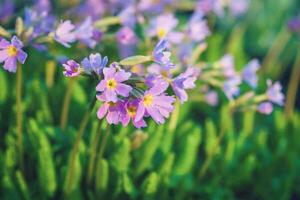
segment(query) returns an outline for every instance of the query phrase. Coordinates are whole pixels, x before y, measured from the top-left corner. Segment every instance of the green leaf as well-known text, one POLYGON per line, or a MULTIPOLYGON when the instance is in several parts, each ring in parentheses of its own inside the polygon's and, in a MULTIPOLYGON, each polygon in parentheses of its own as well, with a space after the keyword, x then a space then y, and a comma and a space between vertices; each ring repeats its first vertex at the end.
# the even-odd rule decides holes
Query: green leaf
POLYGON ((147 56, 137 55, 138 56, 134 56, 126 58, 120 61, 120 63, 121 65, 130 66, 136 65, 151 61, 151 56, 147 56))

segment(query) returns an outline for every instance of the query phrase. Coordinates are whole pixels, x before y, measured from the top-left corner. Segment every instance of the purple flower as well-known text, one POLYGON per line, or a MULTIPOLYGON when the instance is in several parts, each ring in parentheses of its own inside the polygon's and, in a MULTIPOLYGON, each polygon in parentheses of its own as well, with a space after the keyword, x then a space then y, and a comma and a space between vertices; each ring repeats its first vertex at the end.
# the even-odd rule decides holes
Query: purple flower
POLYGON ((175 102, 175 98, 172 96, 168 96, 164 93, 168 87, 168 83, 162 81, 156 83, 155 86, 145 92, 138 106, 137 113, 135 118, 135 122, 137 122, 141 120, 145 115, 149 115, 159 124, 161 124, 165 122, 165 118, 168 118, 170 113, 173 109, 173 105, 171 105, 175 102))
POLYGON ((127 100, 125 103, 125 107, 126 111, 125 115, 121 118, 123 126, 127 126, 131 119, 133 123, 133 125, 137 128, 142 128, 147 126, 147 125, 143 118, 138 121, 133 120, 136 118, 137 110, 139 104, 139 100, 138 99, 134 99, 132 100, 127 100))
POLYGON ((239 90, 240 92, 239 86, 241 82, 241 78, 239 76, 235 76, 228 79, 224 82, 223 89, 224 93, 226 94, 227 98, 231 99, 230 100, 234 98, 232 97, 239 95, 239 90))
POLYGON ((204 97, 206 102, 210 105, 212 106, 216 106, 218 103, 218 93, 212 90, 208 91, 205 95, 205 97, 204 97))
POLYGON ((75 27, 71 22, 72 21, 68 20, 59 24, 59 25, 56 30, 55 35, 55 40, 61 44, 66 47, 70 47, 69 43, 75 42, 76 40, 76 36, 74 31, 75 27))
POLYGON ((264 102, 260 104, 259 104, 257 108, 258 111, 263 114, 267 114, 267 115, 271 114, 273 110, 273 106, 272 103, 268 102, 264 102))
POLYGON ((172 3, 175 3, 174 0, 158 0, 160 1, 152 0, 141 0, 140 2, 139 0, 138 8, 141 12, 145 12, 153 14, 161 13, 165 8, 168 5, 172 3))
POLYGON ((164 14, 159 16, 151 21, 150 23, 150 27, 148 31, 148 35, 151 37, 157 36, 157 37, 161 39, 165 37, 177 26, 178 22, 178 21, 173 14, 169 13, 168 14, 164 14))
POLYGON ((296 32, 300 33, 300 19, 296 18, 291 19, 288 23, 288 27, 291 32, 295 32, 298 33, 296 32))
POLYGON ((1 4, 0 7, 0 22, 4 22, 8 21, 11 16, 13 15, 14 11, 14 6, 15 8, 13 1, 9 0, 6 0, 2 3, 0 3, 1 4))
POLYGON ((285 105, 284 104, 284 94, 282 92, 282 87, 280 83, 279 82, 275 82, 273 85, 271 80, 268 80, 267 83, 268 87, 267 92, 268 100, 281 106, 285 105))
POLYGON ((102 17, 102 16, 105 12, 107 10, 107 6, 108 6, 105 0, 87 0, 81 5, 80 5, 79 9, 76 9, 77 14, 85 16, 91 16, 93 20, 96 20, 102 17))
POLYGON ((83 67, 85 72, 88 74, 92 74, 92 72, 93 72, 99 75, 100 73, 101 75, 102 71, 106 66, 108 62, 108 59, 106 55, 103 59, 99 53, 95 54, 90 54, 89 58, 85 57, 81 63, 83 67))
POLYGON ((167 40, 163 39, 164 40, 159 41, 155 48, 153 52, 153 55, 154 61, 161 65, 165 70, 168 70, 175 67, 175 65, 171 62, 170 58, 171 54, 171 52, 165 49, 167 49, 167 40))
POLYGON ((87 45, 88 47, 93 48, 96 46, 97 42, 98 41, 94 39, 94 30, 93 23, 91 17, 87 17, 82 24, 80 24, 74 32, 76 39, 87 45))
POLYGON ((242 76, 246 83, 247 82, 252 88, 256 88, 258 79, 257 76, 256 72, 260 67, 259 61, 257 59, 253 59, 246 65, 242 73, 242 76))
POLYGON ((119 43, 124 44, 122 45, 126 45, 135 44, 137 42, 137 38, 133 30, 130 28, 126 26, 124 26, 117 32, 116 37, 119 43))
POLYGON ((63 64, 64 70, 63 74, 67 77, 75 77, 79 75, 80 75, 81 72, 80 67, 80 66, 76 61, 72 60, 68 60, 66 64, 63 64))
POLYGON ((127 26, 133 28, 136 23, 137 19, 136 20, 135 10, 134 6, 129 6, 127 7, 120 12, 118 16, 119 16, 121 21, 122 25, 127 26))
POLYGON ((106 115, 106 119, 109 124, 113 124, 117 125, 120 121, 121 122, 123 117, 126 112, 124 105, 124 103, 120 101, 118 101, 114 103, 112 102, 103 102, 103 103, 98 110, 97 115, 98 118, 101 119, 105 117, 106 115))
POLYGON ((197 3, 196 7, 196 11, 202 13, 207 14, 213 10, 214 5, 214 1, 212 0, 198 0, 197 3))
POLYGON ((197 42, 203 41, 206 37, 210 35, 210 31, 206 20, 202 17, 204 17, 204 15, 200 13, 195 13, 190 20, 188 26, 188 30, 187 30, 189 37, 193 40, 197 42))
POLYGON ((189 67, 186 71, 175 78, 171 83, 171 87, 172 87, 174 92, 179 99, 181 103, 183 103, 188 100, 188 96, 185 90, 187 89, 191 89, 195 87, 195 82, 199 73, 198 74, 198 70, 195 68, 189 67))
POLYGON ((13 36, 13 37, 9 43, 6 39, 1 39, 0 44, 0 63, 4 62, 3 68, 8 71, 11 72, 15 73, 17 69, 17 60, 22 64, 24 64, 27 57, 27 54, 22 50, 23 44, 16 36, 13 36))
POLYGON ((226 54, 228 55, 223 56, 219 62, 218 64, 219 64, 223 71, 224 76, 228 78, 235 76, 236 74, 234 67, 234 59, 232 55, 226 54))
POLYGON ((101 82, 97 85, 96 90, 101 93, 98 98, 104 100, 102 101, 110 102, 114 102, 114 103, 118 101, 118 95, 125 97, 128 97, 130 92, 132 89, 132 87, 123 83, 123 82, 128 80, 132 74, 121 69, 118 70, 114 67, 108 67, 110 68, 105 68, 103 69, 104 79, 100 81, 101 82))
POLYGON ((249 4, 250 3, 249 0, 231 0, 230 3, 229 8, 231 12, 232 15, 235 16, 239 16, 243 14, 248 10, 249 4))

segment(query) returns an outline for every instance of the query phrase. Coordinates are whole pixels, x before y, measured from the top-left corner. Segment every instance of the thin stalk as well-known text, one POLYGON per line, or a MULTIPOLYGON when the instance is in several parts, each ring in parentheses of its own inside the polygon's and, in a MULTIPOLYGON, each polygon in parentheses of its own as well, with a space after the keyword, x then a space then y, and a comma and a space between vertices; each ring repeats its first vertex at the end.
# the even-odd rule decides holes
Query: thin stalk
POLYGON ((17 68, 16 87, 16 118, 17 134, 17 138, 19 149, 19 160, 21 169, 22 171, 24 166, 23 157, 23 128, 22 126, 23 118, 22 101, 21 103, 22 97, 22 68, 21 64, 18 64, 17 68))
POLYGON ((299 85, 300 77, 300 48, 294 65, 288 87, 286 103, 285 110, 285 114, 287 118, 290 118, 292 115, 294 110, 296 98, 297 93, 299 85))
POLYGON ((97 132, 96 131, 96 136, 93 141, 91 149, 90 157, 88 167, 87 181, 87 185, 91 185, 91 182, 94 169, 96 157, 97 153, 96 152, 98 148, 99 141, 101 133, 102 124, 102 120, 101 120, 98 125, 97 132))
POLYGON ((180 110, 180 104, 179 100, 176 100, 174 107, 175 107, 173 112, 171 116, 169 127, 169 131, 170 133, 174 133, 175 129, 176 129, 179 116, 180 110))
POLYGON ((93 110, 96 100, 96 98, 94 98, 90 105, 89 109, 87 109, 80 124, 80 126, 78 132, 76 136, 75 142, 71 152, 71 156, 69 162, 68 169, 66 177, 65 187, 66 191, 65 191, 67 195, 71 192, 71 188, 73 180, 74 166, 75 160, 78 153, 80 143, 82 136, 83 138, 84 131, 88 123, 89 118, 93 110))
POLYGON ((74 86, 75 80, 74 78, 71 78, 68 83, 67 90, 65 94, 63 105, 62 109, 61 116, 60 126, 62 130, 64 130, 66 126, 68 118, 68 115, 70 104, 71 99, 74 86))
MULTIPOLYGON (((110 127, 108 124, 104 135, 103 136, 99 149, 97 161, 101 161, 103 157, 107 142, 110 132, 110 127)), ((100 171, 99 167, 97 170, 100 171)))
POLYGON ((285 28, 287 27, 283 27, 283 28, 278 35, 273 43, 273 44, 267 53, 267 54, 263 62, 262 63, 262 71, 266 71, 270 65, 270 64, 275 63, 278 59, 279 56, 283 50, 289 40, 291 36, 290 32, 285 28))

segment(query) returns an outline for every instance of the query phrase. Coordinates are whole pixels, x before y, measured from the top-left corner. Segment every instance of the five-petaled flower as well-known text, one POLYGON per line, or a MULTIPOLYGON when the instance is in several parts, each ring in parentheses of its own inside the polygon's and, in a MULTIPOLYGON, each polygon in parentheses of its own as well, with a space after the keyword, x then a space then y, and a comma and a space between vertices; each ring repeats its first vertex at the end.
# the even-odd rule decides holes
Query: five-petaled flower
POLYGON ((97 85, 96 90, 101 93, 97 95, 99 99, 108 102, 112 102, 116 103, 118 100, 118 95, 122 96, 123 97, 128 97, 130 92, 132 89, 132 87, 128 85, 123 83, 123 82, 128 80, 130 78, 131 74, 132 73, 126 72, 122 69, 117 69, 114 67, 108 67, 110 68, 105 68, 103 69, 104 79, 100 81, 101 82, 97 85))
POLYGON ((18 61, 22 64, 24 64, 26 60, 27 56, 27 54, 22 50, 23 44, 16 36, 13 36, 13 37, 10 42, 4 39, 3 38, 0 42, 0 63, 4 62, 3 68, 8 71, 11 72, 15 73, 17 69, 17 61, 18 61))
POLYGON ((80 66, 76 61, 72 60, 68 60, 67 63, 63 64, 64 70, 63 74, 67 77, 75 77, 79 75, 80 75, 81 71, 80 66))

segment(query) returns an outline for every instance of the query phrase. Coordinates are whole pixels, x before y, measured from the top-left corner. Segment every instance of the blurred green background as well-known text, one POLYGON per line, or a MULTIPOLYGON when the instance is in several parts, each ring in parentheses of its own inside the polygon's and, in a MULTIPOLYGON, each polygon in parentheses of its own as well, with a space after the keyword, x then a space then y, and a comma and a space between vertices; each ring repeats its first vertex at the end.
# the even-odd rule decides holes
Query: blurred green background
MULTIPOLYGON (((25 66, 23 77, 25 81, 23 99, 24 117, 24 168, 20 170, 18 155, 18 146, 15 128, 15 76, 0 69, 0 199, 183 199, 300 199, 300 95, 296 99, 296 106, 288 116, 285 108, 276 108, 272 115, 266 116, 253 112, 246 112, 230 114, 225 99, 216 107, 208 107, 206 103, 189 102, 177 109, 165 125, 159 126, 152 123, 144 130, 137 130, 131 127, 123 128, 119 126, 107 127, 105 123, 99 123, 94 111, 81 140, 77 140, 79 125, 83 117, 89 100, 94 94, 94 90, 86 79, 79 79, 74 84, 74 90, 70 104, 69 119, 67 129, 62 131, 59 127, 63 98, 70 80, 63 77, 61 67, 42 54, 32 49, 28 49, 31 55, 25 66), (102 143, 107 136, 107 145, 102 143), (78 141, 78 149, 73 148, 78 141)), ((299 34, 290 33, 287 28, 287 23, 291 18, 300 14, 300 2, 296 0, 252 0, 250 8, 246 15, 238 18, 228 17, 224 18, 210 17, 213 35, 208 38, 208 48, 202 59, 209 61, 215 61, 228 52, 233 54, 237 65, 240 70, 249 59, 256 57, 261 61, 263 67, 260 74, 262 78, 270 77, 281 81, 286 95, 293 70, 300 68, 299 34)), ((265 83, 261 82, 259 86, 261 90, 265 90, 265 83)), ((185 15, 187 12, 179 12, 178 15, 185 15)))

